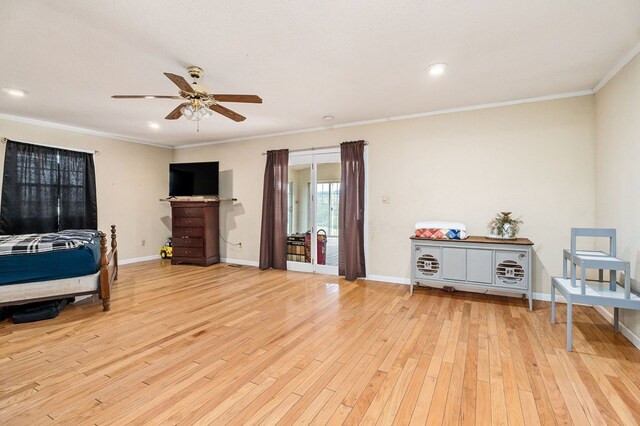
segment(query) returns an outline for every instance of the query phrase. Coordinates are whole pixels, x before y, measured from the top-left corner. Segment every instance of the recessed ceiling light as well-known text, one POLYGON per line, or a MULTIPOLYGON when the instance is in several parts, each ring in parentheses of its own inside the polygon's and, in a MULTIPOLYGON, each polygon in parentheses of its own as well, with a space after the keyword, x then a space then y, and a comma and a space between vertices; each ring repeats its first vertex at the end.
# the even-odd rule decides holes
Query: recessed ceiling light
POLYGON ((149 122, 148 125, 151 129, 156 129, 154 130, 160 129, 160 125, 158 123, 154 122, 149 122))
POLYGON ((441 75, 445 72, 447 68, 447 64, 443 63, 437 63, 430 65, 426 68, 431 76, 437 76, 441 75))
POLYGON ((25 91, 20 89, 8 88, 2 88, 1 91, 15 97, 23 97, 29 93, 25 91))
POLYGON ((330 121, 334 119, 334 116, 330 115, 327 115, 323 116, 323 118, 325 121, 330 121))

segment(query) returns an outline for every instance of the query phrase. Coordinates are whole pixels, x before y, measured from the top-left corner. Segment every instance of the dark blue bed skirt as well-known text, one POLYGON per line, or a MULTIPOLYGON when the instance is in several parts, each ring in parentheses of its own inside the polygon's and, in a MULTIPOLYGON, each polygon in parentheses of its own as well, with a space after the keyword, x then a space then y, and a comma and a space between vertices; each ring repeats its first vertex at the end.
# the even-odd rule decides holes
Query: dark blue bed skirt
POLYGON ((100 269, 100 241, 98 237, 90 244, 76 249, 31 254, 19 255, 8 255, 0 256, 0 285, 53 280, 93 274, 100 269))

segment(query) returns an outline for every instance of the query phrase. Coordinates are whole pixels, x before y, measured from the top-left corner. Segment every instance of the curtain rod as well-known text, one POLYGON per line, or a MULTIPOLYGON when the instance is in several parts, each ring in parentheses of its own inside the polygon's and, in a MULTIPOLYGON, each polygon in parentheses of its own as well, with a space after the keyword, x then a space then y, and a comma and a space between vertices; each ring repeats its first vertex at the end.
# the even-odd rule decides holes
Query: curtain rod
MULTIPOLYGON (((59 149, 78 152, 87 153, 96 155, 99 154, 99 151, 95 150, 74 149, 66 147, 50 145, 42 144, 38 144, 26 142, 18 142, 28 144, 40 146, 57 149, 59 149)), ((2 143, 7 143, 8 139, 6 137, 2 137, 1 140, 2 143)))
MULTIPOLYGON (((313 147, 309 148, 305 148, 289 150, 289 153, 294 152, 311 151, 327 149, 335 148, 339 148, 341 146, 339 145, 331 145, 333 146, 313 147)), ((365 140, 364 144, 365 146, 369 144, 365 140)), ((267 152, 263 152, 262 155, 267 155, 267 152)))

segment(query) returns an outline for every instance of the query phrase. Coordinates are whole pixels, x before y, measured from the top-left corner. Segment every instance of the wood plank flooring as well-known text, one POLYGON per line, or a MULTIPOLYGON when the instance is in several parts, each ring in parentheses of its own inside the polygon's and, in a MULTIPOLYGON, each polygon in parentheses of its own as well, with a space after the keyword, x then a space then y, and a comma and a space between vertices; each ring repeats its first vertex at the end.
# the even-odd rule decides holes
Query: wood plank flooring
POLYGON ((636 424, 640 422, 640 352, 591 308, 577 307, 574 314, 574 353, 564 350, 566 329, 564 304, 558 307, 560 324, 550 325, 549 303, 536 302, 533 314, 520 299, 420 289, 411 297, 406 286, 363 281, 352 283, 328 276, 219 265, 209 267, 173 266, 166 262, 152 261, 122 267, 112 296, 112 310, 105 314, 98 303, 69 306, 54 320, 18 325, 0 322, 0 425, 78 424, 243 424, 366 425, 470 424, 636 424))

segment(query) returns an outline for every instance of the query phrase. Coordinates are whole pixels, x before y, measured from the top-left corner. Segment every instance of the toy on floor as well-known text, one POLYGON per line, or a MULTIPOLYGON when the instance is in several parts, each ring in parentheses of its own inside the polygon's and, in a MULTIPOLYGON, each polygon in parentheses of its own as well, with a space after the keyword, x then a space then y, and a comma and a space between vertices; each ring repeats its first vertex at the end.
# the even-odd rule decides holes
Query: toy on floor
POLYGON ((161 258, 165 259, 173 257, 172 256, 172 240, 170 237, 162 248, 161 247, 160 254, 161 258))

